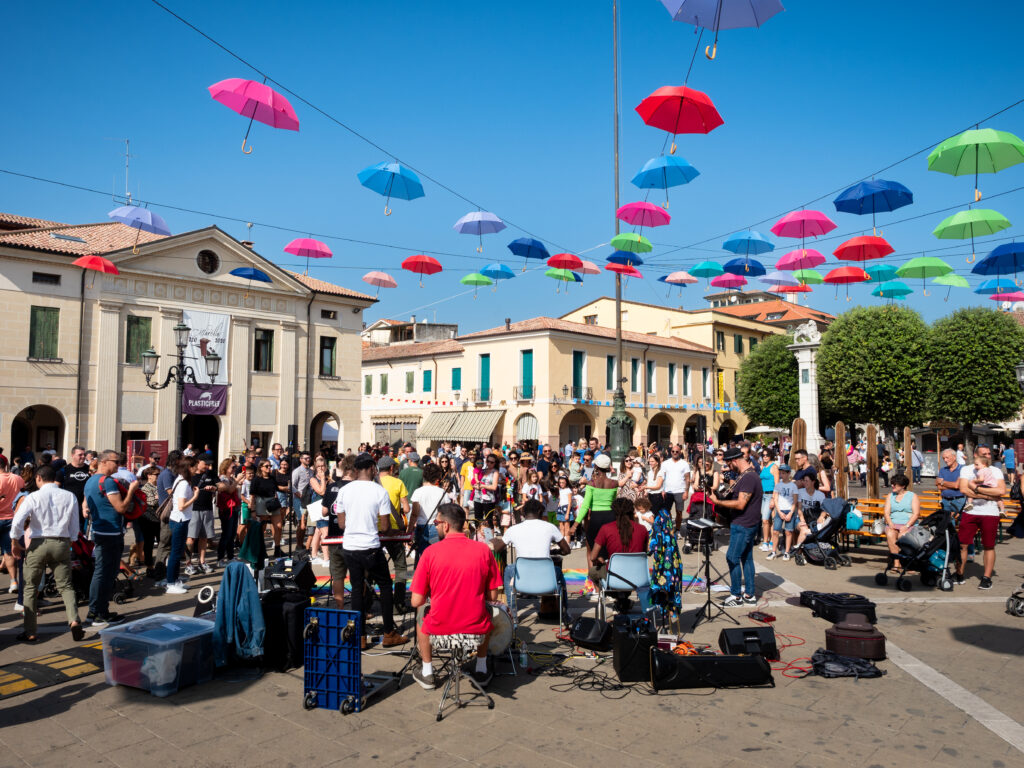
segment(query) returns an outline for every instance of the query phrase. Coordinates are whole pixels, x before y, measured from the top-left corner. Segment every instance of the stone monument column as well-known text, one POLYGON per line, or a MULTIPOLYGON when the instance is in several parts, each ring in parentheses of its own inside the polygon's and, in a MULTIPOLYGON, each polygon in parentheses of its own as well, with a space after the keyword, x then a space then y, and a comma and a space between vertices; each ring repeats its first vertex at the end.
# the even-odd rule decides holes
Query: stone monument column
POLYGON ((813 319, 797 327, 794 336, 794 343, 786 347, 795 354, 798 363, 800 416, 807 424, 807 452, 816 454, 819 452, 822 441, 819 424, 819 411, 818 388, 816 374, 816 354, 821 342, 821 336, 813 319))

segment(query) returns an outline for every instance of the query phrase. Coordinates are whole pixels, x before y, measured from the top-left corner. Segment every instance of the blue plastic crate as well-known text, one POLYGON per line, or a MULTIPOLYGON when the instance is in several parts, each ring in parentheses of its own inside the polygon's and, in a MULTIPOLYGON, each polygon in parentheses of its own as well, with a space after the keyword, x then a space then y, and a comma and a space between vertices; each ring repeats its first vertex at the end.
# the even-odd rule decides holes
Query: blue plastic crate
POLYGON ((352 712, 362 711, 364 695, 361 660, 362 617, 359 612, 320 607, 308 607, 305 614, 307 628, 304 639, 304 705, 307 709, 322 708, 352 712), (343 640, 343 635, 351 622, 348 639, 343 640))

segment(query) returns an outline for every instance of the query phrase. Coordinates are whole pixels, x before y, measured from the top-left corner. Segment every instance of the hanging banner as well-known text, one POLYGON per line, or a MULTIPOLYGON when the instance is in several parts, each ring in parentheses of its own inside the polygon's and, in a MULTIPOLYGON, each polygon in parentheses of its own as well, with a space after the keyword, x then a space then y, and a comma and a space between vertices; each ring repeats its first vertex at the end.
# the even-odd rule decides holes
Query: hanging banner
POLYGON ((226 411, 226 404, 228 389, 227 385, 215 385, 201 387, 197 385, 185 383, 182 399, 182 413, 188 415, 224 415, 226 411))
POLYGON ((186 364, 193 368, 197 381, 201 383, 228 384, 228 337, 230 325, 230 315, 185 309, 182 313, 182 320, 190 329, 188 344, 185 352, 186 364), (216 379, 211 383, 207 375, 205 357, 214 352, 221 357, 220 368, 216 379))

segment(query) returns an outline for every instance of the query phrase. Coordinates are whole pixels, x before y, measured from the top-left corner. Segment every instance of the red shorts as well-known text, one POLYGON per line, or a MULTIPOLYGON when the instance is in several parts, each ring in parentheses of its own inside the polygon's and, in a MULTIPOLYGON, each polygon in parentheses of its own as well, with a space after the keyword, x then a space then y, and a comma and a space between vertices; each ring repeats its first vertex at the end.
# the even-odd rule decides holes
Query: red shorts
POLYGON ((994 549, 996 542, 1000 517, 995 515, 974 515, 969 512, 964 512, 961 518, 958 533, 961 546, 968 546, 974 542, 977 533, 980 529, 983 549, 994 549))

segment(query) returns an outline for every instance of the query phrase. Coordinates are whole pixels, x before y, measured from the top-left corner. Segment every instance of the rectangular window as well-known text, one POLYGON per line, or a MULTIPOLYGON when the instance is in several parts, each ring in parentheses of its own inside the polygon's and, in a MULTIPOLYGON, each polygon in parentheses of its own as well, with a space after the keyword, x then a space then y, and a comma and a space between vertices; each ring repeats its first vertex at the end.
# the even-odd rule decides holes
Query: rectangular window
POLYGON ((690 365, 683 365, 682 372, 682 395, 688 397, 690 394, 690 365))
POLYGON ((141 354, 151 347, 151 332, 152 318, 129 315, 126 319, 126 339, 125 362, 129 364, 141 364, 141 354))
POLYGON ((597 314, 589 315, 584 316, 584 324, 593 326, 597 326, 597 314))
POLYGON ((45 360, 57 359, 58 353, 59 308, 31 306, 30 312, 29 358, 45 360))
POLYGON ((526 398, 533 398, 533 349, 528 350, 522 350, 521 355, 521 397, 526 398))
POLYGON ((749 337, 748 341, 749 343, 749 349, 752 353, 756 347, 758 343, 758 339, 755 337, 749 337))
POLYGON ((640 392, 639 383, 640 362, 639 358, 631 358, 631 367, 630 390, 631 392, 636 393, 640 392))
POLYGON ((725 336, 724 332, 720 331, 716 331, 716 349, 719 351, 725 351, 725 336))
POLYGON ((709 398, 709 373, 710 373, 708 368, 702 368, 702 398, 709 398))
POLYGON ((337 319, 337 310, 321 309, 321 319, 333 320, 337 319))
POLYGON ((432 370, 424 370, 422 379, 423 389, 423 393, 431 393, 433 388, 432 385, 432 370))
POLYGON ((326 376, 332 377, 336 375, 336 337, 320 337, 320 352, 319 375, 326 376))
POLYGON ((454 367, 451 372, 451 390, 454 392, 460 392, 462 388, 461 379, 461 367, 454 367))
POLYGON ((388 392, 388 374, 384 373, 379 374, 380 394, 385 396, 388 392))
POLYGON ((606 387, 608 391, 613 391, 617 389, 616 374, 616 360, 615 356, 609 355, 606 358, 606 387))
POLYGON ((574 391, 573 396, 579 398, 584 396, 580 394, 575 394, 585 386, 585 363, 586 357, 585 352, 575 349, 572 353, 572 387, 574 391))
POLYGON ((255 332, 253 370, 259 372, 272 372, 274 330, 260 329, 256 328, 255 332))
POLYGON ((734 353, 739 355, 743 355, 743 339, 742 335, 738 334, 734 334, 734 353))
POLYGON ((667 367, 668 373, 668 395, 672 396, 676 394, 676 364, 670 362, 667 367))
POLYGON ((372 395, 372 375, 368 374, 364 376, 364 395, 372 395))
POLYGON ((651 360, 647 360, 646 363, 645 379, 646 391, 647 394, 654 394, 655 388, 655 375, 656 369, 655 362, 651 360))
POLYGON ((410 395, 414 389, 414 385, 415 371, 408 371, 405 375, 405 392, 410 395))
POLYGON ((479 357, 479 372, 478 387, 479 385, 478 399, 483 400, 490 400, 490 354, 481 354, 479 357))
POLYGON ((32 272, 32 282, 36 284, 53 285, 61 285, 61 276, 57 274, 36 272, 32 272))

